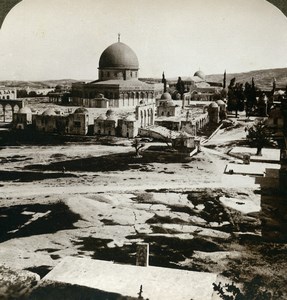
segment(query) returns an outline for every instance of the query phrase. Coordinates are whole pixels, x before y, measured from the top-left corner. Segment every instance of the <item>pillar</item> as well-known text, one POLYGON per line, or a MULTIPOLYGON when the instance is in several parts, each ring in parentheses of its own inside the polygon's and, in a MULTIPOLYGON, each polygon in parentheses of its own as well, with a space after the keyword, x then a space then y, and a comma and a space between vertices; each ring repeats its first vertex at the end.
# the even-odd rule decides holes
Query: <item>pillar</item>
POLYGON ((149 244, 147 243, 141 243, 137 245, 136 260, 136 265, 139 266, 145 266, 145 267, 149 266, 149 244))

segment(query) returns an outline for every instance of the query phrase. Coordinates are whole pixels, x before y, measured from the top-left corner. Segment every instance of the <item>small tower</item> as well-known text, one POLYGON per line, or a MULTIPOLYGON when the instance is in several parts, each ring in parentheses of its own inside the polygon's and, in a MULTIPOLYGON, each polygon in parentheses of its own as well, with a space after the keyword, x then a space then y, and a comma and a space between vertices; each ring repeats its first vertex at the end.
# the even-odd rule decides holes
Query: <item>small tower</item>
POLYGON ((226 69, 224 73, 223 83, 223 87, 225 90, 226 86, 226 69))
POLYGON ((254 77, 252 77, 252 89, 256 88, 255 87, 255 84, 254 77))
POLYGON ((272 90, 272 94, 273 96, 276 89, 276 79, 277 78, 273 77, 273 85, 272 90))
POLYGON ((167 92, 167 83, 164 72, 163 71, 162 78, 162 82, 164 85, 164 93, 167 92))

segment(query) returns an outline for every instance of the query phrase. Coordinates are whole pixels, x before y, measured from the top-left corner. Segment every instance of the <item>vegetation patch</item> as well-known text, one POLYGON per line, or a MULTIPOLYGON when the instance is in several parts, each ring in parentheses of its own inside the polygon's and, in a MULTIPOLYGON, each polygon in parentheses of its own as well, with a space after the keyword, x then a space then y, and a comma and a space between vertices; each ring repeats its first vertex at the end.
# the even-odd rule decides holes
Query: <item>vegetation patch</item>
POLYGON ((37 277, 29 272, 24 271, 14 270, 5 266, 0 266, 1 281, 0 288, 0 300, 25 299, 27 295, 31 290, 38 282, 37 277))

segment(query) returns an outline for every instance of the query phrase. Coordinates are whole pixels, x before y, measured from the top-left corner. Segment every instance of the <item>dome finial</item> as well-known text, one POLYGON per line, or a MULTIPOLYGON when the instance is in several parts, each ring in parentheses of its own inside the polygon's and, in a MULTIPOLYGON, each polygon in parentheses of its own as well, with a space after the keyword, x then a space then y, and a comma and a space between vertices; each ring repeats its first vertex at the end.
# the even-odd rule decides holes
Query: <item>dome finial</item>
POLYGON ((118 33, 118 42, 120 42, 120 33, 118 33))

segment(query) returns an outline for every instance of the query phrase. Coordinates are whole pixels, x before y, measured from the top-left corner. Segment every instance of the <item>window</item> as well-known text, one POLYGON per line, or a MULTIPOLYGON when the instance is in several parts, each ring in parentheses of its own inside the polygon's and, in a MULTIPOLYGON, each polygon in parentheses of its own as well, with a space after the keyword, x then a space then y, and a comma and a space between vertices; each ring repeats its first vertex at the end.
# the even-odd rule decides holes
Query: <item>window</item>
POLYGON ((274 125, 278 125, 278 118, 274 118, 274 125))
POLYGON ((74 127, 79 128, 81 127, 81 122, 77 121, 74 122, 74 127))

